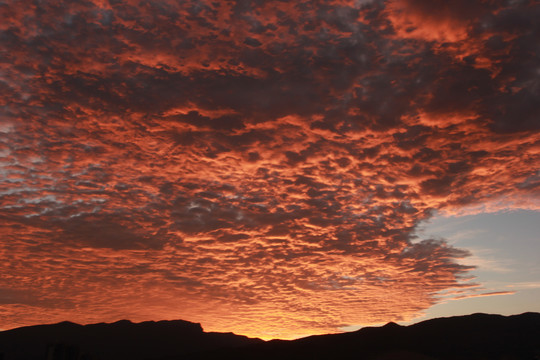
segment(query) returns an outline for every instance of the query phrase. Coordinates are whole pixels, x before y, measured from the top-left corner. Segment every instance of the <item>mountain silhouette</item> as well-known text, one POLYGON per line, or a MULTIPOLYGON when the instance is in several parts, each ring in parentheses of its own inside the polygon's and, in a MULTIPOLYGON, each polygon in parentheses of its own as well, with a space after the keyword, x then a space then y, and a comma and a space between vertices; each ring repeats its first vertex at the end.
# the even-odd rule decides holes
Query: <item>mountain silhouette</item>
POLYGON ((63 322, 56 324, 24 327, 0 332, 0 360, 126 360, 156 359, 166 357, 184 358, 187 354, 216 349, 224 349, 265 342, 263 340, 227 333, 204 332, 200 324, 180 320, 136 323, 126 320, 122 320, 111 324, 102 323, 89 325, 81 325, 69 322, 63 322))
POLYGON ((107 360, 111 359, 150 360, 271 359, 285 360, 290 359, 321 359, 414 360, 459 359, 540 360, 540 313, 531 313, 509 316, 479 314, 433 319, 407 326, 390 323, 381 327, 366 327, 354 332, 312 336, 291 341, 279 340, 265 341, 228 333, 205 333, 199 324, 179 320, 135 323, 125 320, 109 324, 80 325, 68 322, 26 327, 0 332, 0 360, 107 360))
MULTIPOLYGON (((354 332, 337 334, 313 336, 292 341, 275 340, 255 346, 239 349, 229 352, 229 358, 242 359, 345 359, 392 360, 413 359, 417 360, 440 359, 506 359, 540 359, 540 313, 527 313, 519 315, 508 316, 481 314, 434 319, 403 327, 392 322, 380 327, 367 327, 354 332)), ((196 359, 217 359, 213 354, 202 354, 196 359)))

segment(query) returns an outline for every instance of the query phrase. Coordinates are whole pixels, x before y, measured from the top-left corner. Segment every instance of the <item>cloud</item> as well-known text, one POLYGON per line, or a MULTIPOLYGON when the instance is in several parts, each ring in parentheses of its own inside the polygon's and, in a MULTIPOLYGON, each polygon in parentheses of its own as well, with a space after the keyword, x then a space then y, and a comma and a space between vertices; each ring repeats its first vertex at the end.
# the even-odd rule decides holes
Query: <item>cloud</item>
POLYGON ((516 293, 515 291, 499 291, 495 292, 491 292, 478 294, 466 295, 456 297, 451 300, 458 300, 471 298, 478 297, 497 296, 500 295, 512 295, 516 293))
POLYGON ((6 260, 0 287, 11 290, 18 282, 39 301, 10 303, 0 315, 0 326, 9 327, 55 319, 87 322, 129 317, 135 321, 159 317, 199 321, 208 329, 264 336, 288 337, 332 331, 347 324, 406 319, 437 302, 436 292, 465 285, 469 266, 459 264, 467 253, 442 241, 417 238, 417 225, 436 211, 455 213, 464 209, 522 207, 538 209, 538 106, 537 5, 528 3, 395 1, 298 3, 272 2, 158 2, 108 1, 77 3, 14 3, 0 29, 7 56, 1 64, 1 94, 0 187, 1 251, 6 260), (46 307, 58 298, 68 298, 82 311, 46 307))

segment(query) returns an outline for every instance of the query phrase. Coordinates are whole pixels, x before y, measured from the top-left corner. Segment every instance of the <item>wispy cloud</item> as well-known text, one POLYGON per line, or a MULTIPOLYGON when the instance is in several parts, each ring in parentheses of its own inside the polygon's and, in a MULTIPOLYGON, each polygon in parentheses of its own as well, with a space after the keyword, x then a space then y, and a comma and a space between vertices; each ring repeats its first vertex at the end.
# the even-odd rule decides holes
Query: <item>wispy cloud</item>
POLYGON ((457 296, 451 299, 452 300, 458 300, 471 298, 480 297, 496 296, 503 295, 512 295, 516 293, 515 291, 497 291, 493 292, 484 293, 476 294, 469 294, 465 295, 457 296))

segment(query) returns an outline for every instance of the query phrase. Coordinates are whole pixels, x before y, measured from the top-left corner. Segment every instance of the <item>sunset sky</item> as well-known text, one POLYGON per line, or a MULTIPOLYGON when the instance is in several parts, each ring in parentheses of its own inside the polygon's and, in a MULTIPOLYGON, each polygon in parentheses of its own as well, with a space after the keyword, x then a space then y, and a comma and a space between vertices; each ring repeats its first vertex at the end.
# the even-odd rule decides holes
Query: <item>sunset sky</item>
POLYGON ((80 323, 181 319, 201 323, 205 331, 227 331, 264 338, 290 338, 339 331, 394 321, 404 324, 431 317, 484 312, 511 314, 540 309, 540 167, 540 0, 337 0, 331 1, 189 0, 8 0, 0 3, 0 329, 67 320, 80 323))

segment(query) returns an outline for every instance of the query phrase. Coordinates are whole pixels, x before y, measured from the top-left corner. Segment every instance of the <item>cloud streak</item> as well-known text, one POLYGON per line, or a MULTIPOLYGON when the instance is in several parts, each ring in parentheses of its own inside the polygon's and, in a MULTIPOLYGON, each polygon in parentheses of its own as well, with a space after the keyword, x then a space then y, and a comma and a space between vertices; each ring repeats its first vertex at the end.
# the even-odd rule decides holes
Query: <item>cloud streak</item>
POLYGON ((441 2, 434 12, 433 1, 313 1, 299 3, 246 1, 125 1, 20 3, 3 7, 0 111, 0 249, 4 265, 0 273, 0 325, 5 328, 45 321, 66 319, 87 322, 117 319, 181 318, 201 322, 205 328, 268 337, 288 337, 332 331, 349 324, 408 319, 437 301, 436 292, 465 285, 469 267, 458 263, 468 253, 439 240, 417 238, 416 227, 436 211, 452 213, 484 206, 538 208, 539 112, 538 5, 531 1, 441 2))

